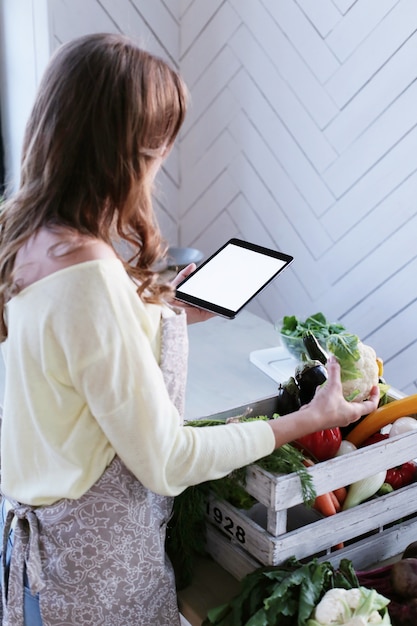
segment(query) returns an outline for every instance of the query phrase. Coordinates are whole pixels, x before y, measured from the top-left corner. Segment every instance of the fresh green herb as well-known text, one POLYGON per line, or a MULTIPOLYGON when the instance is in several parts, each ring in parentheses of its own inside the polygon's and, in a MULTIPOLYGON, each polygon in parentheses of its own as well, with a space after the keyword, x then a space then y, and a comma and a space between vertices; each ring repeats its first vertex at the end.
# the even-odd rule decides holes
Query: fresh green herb
POLYGON ((212 426, 223 425, 225 424, 225 420, 208 419, 196 419, 198 420, 193 420, 187 421, 185 425, 187 426, 198 427, 203 427, 212 426))
POLYGON ((305 626, 315 607, 326 592, 333 587, 351 588, 360 586, 352 564, 348 559, 341 559, 338 569, 328 562, 319 563, 316 558, 304 564, 292 557, 281 565, 259 568, 245 577, 241 582, 240 592, 228 603, 209 611, 203 626, 276 626, 305 626))
POLYGON ((330 335, 342 333, 346 330, 344 326, 337 322, 330 323, 323 314, 320 312, 308 317, 303 321, 295 316, 284 316, 282 321, 281 332, 286 335, 302 338, 306 331, 311 331, 318 341, 326 340, 330 335))
POLYGON ((311 506, 315 499, 316 494, 311 476, 304 464, 304 455, 291 444, 284 444, 270 455, 259 460, 256 464, 267 471, 277 474, 282 473, 290 473, 294 472, 299 475, 304 504, 311 506))

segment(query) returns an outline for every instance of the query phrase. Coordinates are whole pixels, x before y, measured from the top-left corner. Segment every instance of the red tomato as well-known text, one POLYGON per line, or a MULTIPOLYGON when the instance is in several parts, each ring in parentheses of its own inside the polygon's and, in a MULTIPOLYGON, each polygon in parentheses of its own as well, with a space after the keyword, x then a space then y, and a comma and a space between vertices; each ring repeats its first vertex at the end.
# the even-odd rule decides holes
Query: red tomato
POLYGON ((410 461, 411 462, 406 462, 399 466, 388 470, 386 475, 385 482, 391 485, 394 490, 405 486, 412 483, 415 479, 416 475, 416 466, 414 462, 410 461))
MULTIPOLYGON (((416 464, 412 461, 410 461, 388 470, 386 475, 385 482, 391 485, 394 490, 398 489, 412 483, 416 478, 416 464)), ((364 446, 371 445, 380 441, 387 440, 390 435, 377 432, 366 440, 362 445, 364 446)))
POLYGON ((334 457, 338 451, 342 440, 341 432, 339 427, 334 427, 334 428, 322 430, 316 432, 297 439, 294 443, 304 451, 308 453, 318 461, 323 461, 334 457))

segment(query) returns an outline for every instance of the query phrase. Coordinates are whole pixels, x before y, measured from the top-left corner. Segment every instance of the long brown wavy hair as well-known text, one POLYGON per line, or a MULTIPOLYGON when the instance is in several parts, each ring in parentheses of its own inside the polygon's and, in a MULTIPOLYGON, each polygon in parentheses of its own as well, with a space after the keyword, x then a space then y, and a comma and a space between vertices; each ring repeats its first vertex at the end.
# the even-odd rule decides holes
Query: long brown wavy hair
POLYGON ((20 185, 16 193, 4 203, 0 215, 0 324, 0 340, 6 338, 7 330, 4 321, 4 307, 12 292, 14 262, 17 251, 36 230, 43 226, 66 226, 77 232, 99 238, 113 246, 115 235, 125 241, 132 252, 131 258, 124 261, 126 270, 139 283, 138 294, 149 302, 160 302, 170 289, 156 281, 155 262, 163 257, 166 247, 155 218, 152 200, 153 182, 150 172, 155 160, 171 147, 182 125, 186 110, 187 90, 179 74, 164 61, 140 48, 128 37, 111 34, 94 34, 79 38, 61 46, 52 57, 44 75, 27 125, 23 144, 20 185))

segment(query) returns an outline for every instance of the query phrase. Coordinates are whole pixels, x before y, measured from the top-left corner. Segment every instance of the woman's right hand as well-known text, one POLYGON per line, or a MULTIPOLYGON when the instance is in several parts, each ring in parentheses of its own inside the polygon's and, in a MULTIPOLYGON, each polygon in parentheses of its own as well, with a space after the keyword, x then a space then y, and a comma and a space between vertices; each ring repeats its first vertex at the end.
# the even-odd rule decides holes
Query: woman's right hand
POLYGON ((373 411, 377 408, 379 400, 379 386, 373 387, 369 399, 362 402, 349 402, 344 399, 342 389, 342 385, 340 375, 340 366, 336 358, 332 354, 326 364, 328 379, 325 384, 318 388, 312 401, 299 410, 303 410, 309 407, 317 413, 317 420, 320 422, 316 430, 328 428, 336 426, 344 427, 356 421, 361 417, 373 411))
POLYGON ((339 362, 331 355, 326 364, 328 379, 322 386, 317 389, 314 397, 311 402, 303 406, 299 410, 269 422, 274 432, 277 447, 311 433, 336 426, 345 427, 373 411, 377 408, 379 400, 379 387, 375 386, 371 391, 369 399, 362 402, 347 402, 343 396, 339 362))

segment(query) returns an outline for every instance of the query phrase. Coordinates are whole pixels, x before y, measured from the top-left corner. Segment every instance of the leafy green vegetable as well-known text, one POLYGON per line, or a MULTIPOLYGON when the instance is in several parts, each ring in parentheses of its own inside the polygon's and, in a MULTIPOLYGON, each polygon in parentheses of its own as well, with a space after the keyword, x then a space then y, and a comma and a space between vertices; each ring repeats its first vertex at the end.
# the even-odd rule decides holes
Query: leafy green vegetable
POLYGON ((328 351, 335 355, 339 362, 341 367, 341 374, 342 382, 349 380, 354 380, 361 377, 361 373, 357 366, 357 362, 360 358, 359 341, 359 337, 356 335, 348 333, 344 333, 342 334, 329 336, 326 342, 326 346, 328 351))
POLYGON ((342 333, 346 330, 342 324, 335 322, 332 323, 327 320, 323 313, 319 312, 308 317, 303 321, 295 316, 284 316, 282 321, 281 332, 286 335, 302 338, 306 331, 311 331, 318 341, 326 340, 330 335, 342 333))
POLYGON ((352 563, 346 559, 341 560, 337 569, 328 562, 319 563, 316 558, 304 564, 292 557, 281 565, 260 568, 245 577, 241 582, 240 592, 228 603, 209 611, 203 626, 276 626, 305 626, 315 607, 326 592, 335 586, 350 589, 359 585, 352 563))

